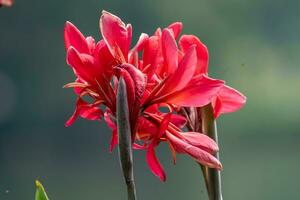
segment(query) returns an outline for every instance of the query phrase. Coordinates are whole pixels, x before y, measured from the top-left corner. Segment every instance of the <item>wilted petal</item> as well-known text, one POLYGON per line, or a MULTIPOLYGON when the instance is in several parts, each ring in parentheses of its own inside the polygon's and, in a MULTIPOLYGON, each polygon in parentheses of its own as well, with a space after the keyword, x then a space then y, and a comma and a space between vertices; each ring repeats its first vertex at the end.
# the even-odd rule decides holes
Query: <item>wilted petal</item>
POLYGON ((184 35, 180 38, 179 43, 180 47, 183 52, 186 52, 192 45, 196 45, 197 57, 198 58, 197 63, 196 73, 199 74, 203 73, 206 74, 207 74, 208 68, 208 62, 209 56, 207 48, 196 36, 192 35, 184 35))
POLYGON ((67 49, 71 46, 72 46, 80 53, 90 53, 88 45, 86 40, 82 33, 74 26, 71 22, 67 21, 64 28, 64 34, 65 48, 67 49))
POLYGON ((213 103, 214 113, 215 118, 217 118, 222 114, 227 113, 234 112, 240 109, 246 102, 246 97, 242 94, 236 90, 228 86, 224 85, 219 92, 218 95, 213 103))

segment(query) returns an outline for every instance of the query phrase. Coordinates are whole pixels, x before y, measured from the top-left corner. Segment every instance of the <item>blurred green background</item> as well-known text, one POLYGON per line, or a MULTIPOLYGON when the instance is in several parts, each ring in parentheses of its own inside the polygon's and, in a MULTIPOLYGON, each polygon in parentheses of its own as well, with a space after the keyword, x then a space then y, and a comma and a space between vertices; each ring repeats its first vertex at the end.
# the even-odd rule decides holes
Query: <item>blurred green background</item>
MULTIPOLYGON (((34 199, 34 181, 37 177, 43 182, 52 200, 117 199, 124 199, 126 193, 118 162, 116 149, 111 155, 108 151, 110 131, 104 123, 92 122, 79 119, 71 128, 65 128, 64 123, 72 113, 75 105, 75 96, 72 91, 62 89, 62 85, 75 79, 72 70, 65 64, 65 53, 63 43, 63 27, 66 20, 73 22, 85 35, 93 35, 96 39, 100 39, 98 22, 101 10, 105 9, 121 17, 124 21, 133 25, 134 41, 142 31, 151 34, 159 26, 163 27, 174 21, 182 21, 184 25, 184 33, 197 35, 208 46, 210 53, 210 74, 214 77, 227 80, 228 84, 243 92, 248 98, 247 105, 239 112, 221 117, 218 121, 222 162, 224 166, 223 177, 223 191, 225 200, 245 200, 262 199, 267 200, 300 199, 299 187, 300 147, 300 111, 298 103, 300 102, 300 0, 274 0, 147 0, 101 0, 67 0, 63 1, 53 0, 36 1, 32 0, 17 0, 12 8, 0 8, 0 196, 0 200, 34 199)), ((188 199, 207 199, 200 169, 189 157, 180 155, 176 166, 172 165, 171 156, 166 146, 162 145, 159 149, 159 157, 167 173, 167 183, 162 183, 152 175, 146 164, 144 152, 135 152, 135 174, 139 199, 145 200, 156 199, 171 199, 175 200, 188 199)))

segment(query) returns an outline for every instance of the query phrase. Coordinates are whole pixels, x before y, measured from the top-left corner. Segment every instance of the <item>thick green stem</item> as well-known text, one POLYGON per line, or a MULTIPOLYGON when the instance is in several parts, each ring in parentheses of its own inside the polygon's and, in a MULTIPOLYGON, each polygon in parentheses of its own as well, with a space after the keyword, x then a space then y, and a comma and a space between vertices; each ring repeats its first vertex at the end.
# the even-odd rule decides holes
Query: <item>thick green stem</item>
MULTIPOLYGON (((206 186, 208 191, 208 195, 210 200, 222 200, 221 180, 221 176, 220 171, 215 169, 209 168, 205 166, 201 166, 206 184, 206 186)), ((218 143, 218 138, 217 131, 216 122, 213 115, 213 109, 211 105, 211 104, 202 107, 201 110, 202 130, 203 133, 208 135, 209 137, 213 139, 218 143)), ((214 155, 219 159, 219 152, 214 155)))
POLYGON ((127 186, 128 200, 136 200, 136 193, 133 172, 133 160, 132 151, 131 132, 129 120, 128 101, 127 103, 126 85, 124 80, 121 76, 119 83, 117 95, 117 122, 119 142, 118 146, 119 148, 119 154, 120 162, 122 169, 125 181, 127 186))

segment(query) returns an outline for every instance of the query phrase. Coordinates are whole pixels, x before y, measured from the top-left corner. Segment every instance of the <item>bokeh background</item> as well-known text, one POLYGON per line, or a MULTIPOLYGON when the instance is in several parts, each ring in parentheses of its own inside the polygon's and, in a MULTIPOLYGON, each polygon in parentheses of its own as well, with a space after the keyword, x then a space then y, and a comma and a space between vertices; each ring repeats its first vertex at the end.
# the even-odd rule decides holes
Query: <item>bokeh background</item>
MULTIPOLYGON (((294 0, 169 0, 84 0, 45 0, 41 1, 29 0, 16 0, 13 8, 0 8, 0 200, 34 199, 34 180, 38 178, 43 182, 52 200, 117 199, 125 199, 126 193, 118 162, 116 149, 111 155, 108 151, 110 131, 104 123, 93 122, 80 119, 70 128, 65 128, 64 123, 73 112, 75 97, 71 90, 62 89, 62 85, 74 79, 71 69, 65 64, 65 53, 63 43, 63 27, 66 20, 72 21, 85 34, 100 39, 98 22, 101 10, 105 9, 121 17, 124 21, 133 25, 135 42, 140 32, 153 33, 157 26, 163 27, 175 21, 183 21, 185 33, 198 35, 210 50, 210 74, 214 77, 227 80, 228 84, 243 92, 248 98, 247 105, 237 113, 222 116, 218 121, 222 162, 224 166, 223 177, 223 187, 224 199, 237 200, 246 200, 261 199, 267 200, 300 199, 299 186, 300 170, 299 144, 300 116, 300 77, 300 0, 294 0)), ((135 152, 135 174, 139 199, 145 200, 156 199, 208 199, 199 167, 188 156, 179 156, 177 165, 173 166, 168 149, 162 145, 158 153, 169 178, 165 184, 152 175, 146 164, 144 152, 135 152)))

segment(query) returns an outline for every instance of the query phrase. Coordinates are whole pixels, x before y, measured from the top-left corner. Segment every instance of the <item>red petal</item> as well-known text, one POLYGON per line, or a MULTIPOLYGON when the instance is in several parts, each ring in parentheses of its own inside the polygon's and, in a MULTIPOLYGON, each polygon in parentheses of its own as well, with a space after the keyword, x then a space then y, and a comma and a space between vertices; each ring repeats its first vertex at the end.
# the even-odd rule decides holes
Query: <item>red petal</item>
POLYGON ((94 53, 93 55, 99 64, 97 67, 99 74, 103 75, 105 76, 106 74, 108 80, 110 80, 112 72, 112 66, 115 65, 115 60, 112 56, 104 40, 100 40, 97 44, 95 48, 94 53))
POLYGON ((178 127, 182 128, 186 123, 186 118, 180 115, 174 114, 172 114, 170 121, 171 123, 178 127))
POLYGON ((112 135, 110 143, 109 151, 112 152, 114 148, 118 143, 118 137, 117 128, 116 124, 112 121, 110 114, 111 116, 111 112, 110 111, 106 111, 104 114, 104 119, 107 124, 112 130, 112 135))
POLYGON ((105 41, 112 55, 116 58, 120 57, 121 55, 119 55, 119 49, 121 52, 123 57, 124 57, 127 62, 127 59, 129 48, 131 37, 131 28, 130 26, 126 27, 124 23, 122 22, 120 18, 108 12, 104 11, 102 11, 102 15, 100 19, 100 28, 103 38, 105 41))
POLYGON ((158 131, 158 127, 154 124, 149 121, 143 117, 139 117, 137 131, 137 138, 141 140, 149 140, 153 137, 153 133, 157 133, 158 131))
POLYGON ((94 58, 91 56, 87 54, 80 54, 76 49, 71 46, 68 50, 67 53, 67 63, 71 66, 72 66, 76 75, 77 76, 81 79, 85 81, 91 82, 95 82, 94 81, 97 75, 93 74, 93 70, 94 58))
POLYGON ((151 144, 150 144, 147 150, 146 156, 146 160, 153 174, 160 178, 161 181, 165 181, 166 180, 166 176, 164 171, 160 163, 157 158, 155 153, 154 146, 151 144))
POLYGON ((80 110, 80 116, 83 118, 90 120, 99 120, 103 114, 101 110, 97 107, 83 106, 82 107, 80 110))
POLYGON ((172 114, 168 113, 170 114, 166 114, 163 118, 163 119, 160 124, 157 137, 159 137, 156 139, 159 139, 164 134, 168 127, 172 114))
POLYGON ((83 118, 90 120, 100 120, 103 115, 102 111, 96 106, 90 105, 84 101, 82 99, 78 98, 76 106, 76 108, 73 114, 65 124, 66 127, 71 126, 77 118, 79 116, 81 116, 83 118))
POLYGON ((159 39, 157 36, 153 36, 149 38, 148 42, 145 46, 145 48, 143 54, 143 65, 146 66, 150 65, 147 71, 144 72, 148 75, 147 76, 148 80, 150 80, 155 72, 156 71, 158 58, 157 57, 159 50, 160 45, 159 44, 159 39))
POLYGON ((173 23, 167 27, 172 30, 174 34, 174 37, 175 39, 178 38, 179 35, 181 31, 183 26, 181 22, 175 22, 173 23))
POLYGON ((146 34, 144 33, 143 32, 140 36, 138 41, 134 48, 133 47, 132 51, 141 51, 147 43, 149 38, 150 37, 146 34))
POLYGON ((94 51, 95 47, 95 39, 93 37, 89 36, 87 38, 86 36, 86 41, 90 52, 92 53, 94 51))
POLYGON ((167 74, 171 74, 175 72, 178 66, 178 55, 177 51, 178 51, 176 42, 173 35, 169 29, 164 29, 162 33, 162 50, 165 62, 165 67, 166 67, 164 72, 167 74))
POLYGON ((110 115, 111 115, 111 113, 106 111, 104 114, 104 119, 107 124, 112 130, 117 129, 117 127, 115 123, 116 122, 113 122, 110 115))
POLYGON ((180 153, 184 152, 189 155, 198 162, 204 165, 209 167, 218 169, 222 169, 222 166, 220 162, 214 156, 207 152, 184 141, 176 137, 170 133, 168 132, 166 132, 166 134, 168 138, 174 146, 177 151, 178 149, 180 153))
POLYGON ((220 91, 219 92, 217 97, 213 104, 214 110, 214 114, 215 118, 217 118, 222 114, 227 113, 234 112, 240 109, 246 102, 246 97, 242 94, 236 90, 228 86, 224 85, 220 91))
POLYGON ((197 57, 198 58, 197 65, 196 73, 198 74, 201 73, 207 74, 208 68, 208 62, 209 56, 207 48, 196 36, 192 35, 184 35, 180 38, 179 43, 180 47, 183 52, 186 52, 192 45, 196 45, 197 57))
POLYGON ((173 164, 176 164, 176 151, 171 142, 169 141, 167 141, 168 143, 169 148, 171 152, 173 159, 173 164))
MULTIPOLYGON (((130 115, 130 121, 132 133, 135 134, 136 130, 136 125, 140 109, 140 105, 142 98, 143 97, 146 85, 146 78, 142 72, 133 66, 127 63, 126 63, 116 67, 116 70, 119 70, 119 74, 121 72, 126 84, 127 92, 128 104, 130 115)), ((135 135, 133 135, 133 141, 135 135)))
POLYGON ((222 86, 223 86, 224 82, 220 80, 210 78, 205 76, 201 76, 200 78, 196 80, 191 82, 187 87, 181 90, 176 92, 161 99, 161 101, 163 101, 177 105, 181 106, 192 107, 200 107, 205 105, 211 102, 213 98, 217 95, 222 86))
POLYGON ((142 50, 148 42, 149 36, 147 34, 143 33, 140 36, 138 41, 136 45, 132 49, 129 54, 129 63, 130 63, 138 68, 138 65, 136 65, 136 62, 138 62, 138 52, 142 50))
POLYGON ((218 145, 217 145, 215 141, 206 135, 196 132, 181 132, 180 134, 184 137, 186 141, 192 145, 200 148, 210 153, 215 153, 219 151, 218 145))
POLYGON ((109 151, 112 152, 115 147, 118 143, 118 136, 117 129, 115 129, 112 131, 112 135, 110 143, 109 151))
MULTIPOLYGON (((135 102, 128 102, 131 103, 140 103, 144 93, 146 85, 146 79, 144 74, 139 70, 132 65, 128 64, 123 64, 119 66, 120 68, 125 70, 131 78, 132 82, 132 84, 130 80, 128 84, 126 83, 126 86, 130 88, 134 91, 134 95, 133 95, 135 102)), ((124 79, 126 81, 125 76, 124 79)), ((134 106, 136 106, 135 104, 134 106)))
POLYGON ((70 46, 73 46, 78 52, 83 53, 90 53, 89 50, 89 48, 85 38, 81 32, 70 22, 67 21, 64 28, 64 38, 66 51, 70 46))
POLYGON ((169 93, 177 91, 182 89, 189 83, 193 76, 196 68, 197 60, 195 46, 191 46, 180 63, 179 67, 178 68, 175 72, 165 84, 164 90, 161 92, 168 93, 169 93))

